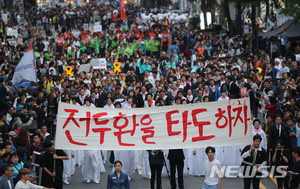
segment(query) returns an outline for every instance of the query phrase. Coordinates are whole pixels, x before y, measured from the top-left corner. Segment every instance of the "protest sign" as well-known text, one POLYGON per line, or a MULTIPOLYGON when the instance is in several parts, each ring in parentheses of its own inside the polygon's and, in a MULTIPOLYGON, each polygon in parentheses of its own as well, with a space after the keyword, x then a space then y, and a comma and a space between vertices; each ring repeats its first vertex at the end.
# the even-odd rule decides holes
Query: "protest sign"
POLYGON ((105 69, 106 70, 107 69, 106 60, 105 58, 101 58, 99 59, 100 65, 99 69, 105 69))
POLYGON ((7 28, 6 33, 7 31, 6 35, 7 33, 7 36, 13 36, 18 37, 18 30, 16 29, 11 28, 7 28))
POLYGON ((103 31, 102 30, 102 25, 94 25, 94 33, 99 32, 103 31))
POLYGON ((83 26, 84 31, 87 31, 89 28, 87 23, 84 23, 83 26))
POLYGON ((90 70, 91 63, 90 65, 90 63, 88 64, 84 64, 80 65, 79 69, 79 73, 85 71, 87 74, 90 70))
POLYGON ((64 103, 59 103, 57 118, 57 126, 55 144, 56 149, 97 150, 135 150, 158 149, 202 148, 210 145, 217 146, 244 145, 252 143, 252 130, 250 118, 250 111, 249 98, 234 99, 236 100, 204 103, 146 108, 120 109, 114 109, 92 108, 64 103))
POLYGON ((106 59, 105 58, 101 58, 99 59, 95 59, 91 60, 91 64, 93 67, 93 69, 105 69, 106 71, 106 59))

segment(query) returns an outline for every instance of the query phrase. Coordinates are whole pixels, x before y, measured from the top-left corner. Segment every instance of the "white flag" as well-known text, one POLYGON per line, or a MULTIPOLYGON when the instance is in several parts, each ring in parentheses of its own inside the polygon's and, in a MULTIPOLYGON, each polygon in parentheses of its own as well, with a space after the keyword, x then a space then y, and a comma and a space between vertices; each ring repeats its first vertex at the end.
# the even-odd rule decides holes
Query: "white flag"
POLYGON ((36 82, 37 82, 36 73, 36 68, 34 56, 33 47, 32 42, 29 47, 19 63, 18 64, 14 73, 12 81, 16 89, 20 88, 21 87, 29 87, 31 81, 36 82))

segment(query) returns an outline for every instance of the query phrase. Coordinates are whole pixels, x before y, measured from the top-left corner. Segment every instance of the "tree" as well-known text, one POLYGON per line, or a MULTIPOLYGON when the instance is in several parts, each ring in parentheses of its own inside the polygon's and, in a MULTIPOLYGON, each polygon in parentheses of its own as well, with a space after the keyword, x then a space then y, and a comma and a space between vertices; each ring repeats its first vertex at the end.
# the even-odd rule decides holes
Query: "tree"
POLYGON ((290 16, 294 17, 295 21, 295 22, 299 22, 300 18, 300 5, 299 0, 286 0, 284 1, 285 5, 285 8, 282 8, 280 13, 289 15, 290 16))

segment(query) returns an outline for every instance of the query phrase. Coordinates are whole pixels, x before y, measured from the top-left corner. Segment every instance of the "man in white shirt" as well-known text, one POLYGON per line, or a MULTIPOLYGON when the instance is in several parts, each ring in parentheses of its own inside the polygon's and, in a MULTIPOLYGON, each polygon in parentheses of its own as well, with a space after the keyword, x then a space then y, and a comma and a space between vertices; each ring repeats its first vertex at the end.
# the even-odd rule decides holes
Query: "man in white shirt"
POLYGON ((221 189, 222 179, 221 164, 218 160, 214 158, 215 152, 215 148, 210 146, 208 146, 205 151, 207 156, 208 156, 208 160, 205 163, 205 175, 204 184, 202 188, 203 189, 221 189))

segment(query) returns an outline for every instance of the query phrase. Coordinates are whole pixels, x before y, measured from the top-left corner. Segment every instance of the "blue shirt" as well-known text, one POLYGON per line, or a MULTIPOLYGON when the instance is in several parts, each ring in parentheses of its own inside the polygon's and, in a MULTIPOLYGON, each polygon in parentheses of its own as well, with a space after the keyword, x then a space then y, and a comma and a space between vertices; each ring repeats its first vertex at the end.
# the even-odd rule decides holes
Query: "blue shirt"
POLYGON ((14 172, 12 177, 10 178, 14 178, 13 179, 17 177, 19 173, 19 171, 17 171, 24 167, 24 163, 21 161, 22 162, 18 163, 14 166, 13 165, 14 172))
POLYGON ((125 173, 121 171, 120 177, 119 178, 117 174, 114 170, 114 172, 108 175, 107 185, 107 189, 130 189, 129 181, 128 179, 128 175, 125 173))
POLYGON ((142 65, 141 66, 141 73, 145 72, 147 69, 150 73, 152 70, 152 69, 150 65, 148 64, 149 65, 144 64, 142 65))

